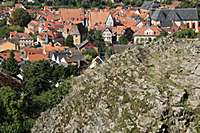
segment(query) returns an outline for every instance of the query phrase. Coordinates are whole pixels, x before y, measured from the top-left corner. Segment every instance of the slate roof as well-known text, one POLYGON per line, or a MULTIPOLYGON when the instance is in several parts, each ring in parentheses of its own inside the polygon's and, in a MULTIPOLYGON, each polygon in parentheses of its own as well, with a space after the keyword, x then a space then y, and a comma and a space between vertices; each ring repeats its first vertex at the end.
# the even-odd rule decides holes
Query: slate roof
POLYGON ((60 62, 63 57, 66 61, 67 62, 72 62, 85 61, 84 57, 79 50, 78 50, 74 48, 69 48, 67 49, 63 52, 57 52, 59 51, 54 52, 50 52, 49 55, 50 58, 52 58, 53 54, 56 60, 58 57, 59 61, 60 62))
POLYGON ((190 21, 197 20, 199 19, 198 14, 198 12, 196 8, 181 8, 177 9, 156 9, 156 10, 151 12, 150 15, 151 19, 156 21, 160 21, 161 22, 161 26, 163 27, 167 27, 171 26, 173 21, 190 21))
POLYGON ((78 46, 79 49, 85 46, 89 41, 90 40, 85 39, 87 40, 85 40, 79 45, 78 46))
POLYGON ((149 9, 156 8, 160 7, 160 4, 158 2, 150 1, 144 1, 141 7, 141 8, 145 9, 149 9))

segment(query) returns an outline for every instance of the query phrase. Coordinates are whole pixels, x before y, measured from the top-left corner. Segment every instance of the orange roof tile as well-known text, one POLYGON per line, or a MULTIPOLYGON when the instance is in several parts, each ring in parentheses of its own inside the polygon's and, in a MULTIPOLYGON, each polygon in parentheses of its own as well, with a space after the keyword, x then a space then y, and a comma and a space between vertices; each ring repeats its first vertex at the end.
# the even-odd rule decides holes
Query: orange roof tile
POLYGON ((127 28, 124 26, 115 26, 117 27, 113 27, 113 32, 114 32, 118 34, 123 34, 123 31, 127 28))
POLYGON ((15 50, 15 44, 8 41, 4 41, 4 40, 0 42, 0 53, 2 51, 11 50, 15 50))
POLYGON ((101 10, 99 11, 91 11, 89 17, 89 25, 90 27, 94 27, 95 25, 104 24, 105 24, 105 23, 107 19, 110 14, 110 12, 108 11, 101 10))
POLYGON ((134 35, 139 35, 140 36, 147 35, 160 36, 161 30, 159 27, 155 26, 144 26, 140 28, 137 30, 137 33, 136 31, 134 35), (152 34, 146 34, 144 33, 148 30, 154 31, 153 32, 152 34))
POLYGON ((75 22, 79 21, 79 22, 83 20, 84 18, 84 10, 80 8, 78 9, 72 8, 74 9, 64 8, 60 8, 59 10, 61 19, 64 21, 75 21, 75 22))
POLYGON ((30 48, 26 47, 25 49, 24 47, 24 53, 25 51, 27 55, 34 54, 42 54, 43 53, 43 49, 41 48, 30 48))
POLYGON ((31 54, 33 55, 28 55, 27 58, 30 62, 34 62, 43 60, 47 60, 48 58, 46 55, 42 54, 31 54))
POLYGON ((50 53, 48 52, 59 51, 64 51, 64 47, 65 48, 67 47, 55 46, 49 45, 45 45, 43 48, 45 52, 45 54, 50 53))

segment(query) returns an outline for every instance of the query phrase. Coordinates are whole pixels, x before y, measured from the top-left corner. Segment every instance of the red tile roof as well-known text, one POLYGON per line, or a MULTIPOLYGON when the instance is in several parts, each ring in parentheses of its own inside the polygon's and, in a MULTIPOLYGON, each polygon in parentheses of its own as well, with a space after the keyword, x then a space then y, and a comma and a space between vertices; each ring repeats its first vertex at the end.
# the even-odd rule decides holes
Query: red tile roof
POLYGON ((90 12, 89 17, 89 25, 91 29, 96 26, 100 25, 105 24, 107 19, 110 14, 110 11, 106 10, 96 10, 98 11, 94 10, 90 12))
POLYGON ((43 53, 43 49, 41 48, 30 48, 26 47, 25 49, 24 47, 24 51, 27 55, 34 54, 42 54, 43 53))
POLYGON ((145 35, 154 36, 160 36, 161 30, 159 27, 155 26, 145 26, 141 27, 141 28, 137 30, 137 33, 136 31, 134 35, 138 35, 141 36, 145 35), (152 34, 148 34, 144 33, 148 30, 152 31, 152 34))
POLYGON ((74 9, 76 8, 71 9, 67 8, 60 8, 59 10, 60 14, 60 18, 64 21, 67 22, 71 22, 80 23, 84 18, 84 9, 78 8, 80 9, 74 9))
POLYGON ((46 55, 42 54, 31 54, 27 56, 27 58, 30 62, 34 62, 43 60, 47 60, 48 58, 46 55))

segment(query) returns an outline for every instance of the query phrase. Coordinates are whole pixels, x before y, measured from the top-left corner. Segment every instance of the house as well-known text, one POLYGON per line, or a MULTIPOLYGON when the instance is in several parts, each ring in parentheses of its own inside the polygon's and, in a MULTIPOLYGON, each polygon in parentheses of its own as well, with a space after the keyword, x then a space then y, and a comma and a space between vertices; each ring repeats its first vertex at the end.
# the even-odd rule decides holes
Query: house
POLYGON ((48 41, 49 42, 55 43, 56 42, 63 42, 64 40, 64 39, 61 32, 59 32, 54 29, 51 29, 47 31, 48 41))
POLYGON ((79 9, 73 8, 60 8, 59 11, 60 14, 59 15, 61 20, 65 23, 70 23, 75 24, 82 23, 85 27, 86 23, 85 18, 85 13, 84 9, 78 8, 79 9))
POLYGON ((32 20, 28 25, 26 29, 25 27, 25 32, 27 33, 31 33, 35 34, 35 33, 39 32, 39 26, 40 22, 35 20, 32 20))
POLYGON ((27 60, 29 60, 31 62, 35 62, 39 61, 48 60, 48 57, 46 55, 40 54, 31 54, 27 56, 27 60))
POLYGON ((89 16, 89 21, 88 25, 89 24, 88 26, 89 30, 92 29, 98 29, 99 25, 101 27, 110 27, 114 26, 114 20, 109 10, 105 9, 101 9, 103 10, 94 10, 90 11, 89 16))
POLYGON ((150 16, 151 20, 151 23, 154 25, 158 25, 162 27, 171 27, 174 23, 178 26, 184 25, 183 24, 187 26, 187 28, 193 29, 197 32, 199 31, 198 26, 199 26, 199 22, 198 11, 196 8, 179 8, 177 9, 156 9, 156 10, 151 12, 150 16))
POLYGON ((47 45, 44 45, 43 48, 43 54, 45 55, 49 55, 50 52, 60 51, 59 52, 61 51, 65 51, 63 50, 67 47, 64 47, 58 46, 54 44, 50 45, 51 44, 47 45))
POLYGON ((10 32, 10 37, 9 38, 15 41, 18 46, 17 48, 18 50, 25 47, 29 47, 33 46, 34 41, 30 35, 26 33, 17 33, 15 30, 14 32, 10 32))
POLYGON ((155 8, 159 8, 160 7, 160 3, 159 2, 151 1, 144 1, 142 5, 141 6, 142 9, 150 10, 155 8))
POLYGON ((151 25, 153 26, 146 25, 142 27, 138 30, 138 31, 134 33, 134 43, 138 44, 136 43, 150 42, 154 40, 158 37, 159 37, 161 33, 161 29, 159 27, 155 26, 151 25))
POLYGON ((8 12, 3 11, 3 12, 0 13, 0 20, 2 20, 6 19, 10 16, 8 12))
POLYGON ((82 53, 87 50, 89 49, 93 49, 97 52, 95 53, 98 53, 98 47, 94 46, 96 45, 92 43, 87 40, 83 41, 80 45, 77 45, 77 47, 82 53))
POLYGON ((77 25, 72 25, 71 29, 69 31, 69 35, 72 35, 73 37, 73 44, 76 45, 80 45, 81 41, 81 34, 80 33, 77 25))
POLYGON ((91 69, 95 68, 98 64, 103 64, 105 62, 98 56, 92 60, 92 62, 89 67, 91 69))
POLYGON ((37 42, 41 42, 42 45, 45 45, 49 43, 50 42, 54 43, 57 42, 63 42, 64 40, 62 33, 57 31, 54 29, 49 29, 48 31, 42 32, 38 34, 37 38, 37 42))
POLYGON ((1 7, 0 10, 0 20, 3 20, 9 17, 10 16, 9 12, 9 8, 7 7, 1 7))
POLYGON ((6 40, 0 40, 0 52, 8 50, 16 50, 17 49, 15 44, 10 42, 6 40))
POLYGON ((124 26, 119 26, 121 25, 114 27, 113 27, 112 31, 113 31, 116 37, 116 41, 119 42, 119 39, 125 32, 126 27, 124 26))
POLYGON ((66 48, 64 51, 60 52, 61 51, 50 52, 49 57, 51 60, 59 64, 61 64, 67 66, 70 64, 71 65, 78 65, 76 66, 80 67, 82 62, 86 62, 85 61, 84 57, 78 49, 72 48, 66 48))
POLYGON ((44 54, 43 53, 43 49, 41 48, 29 48, 27 47, 22 50, 25 52, 25 56, 26 60, 31 61, 29 62, 34 62, 43 60, 47 60, 48 58, 48 56, 44 54))
POLYGON ((113 34, 111 29, 110 28, 107 28, 102 32, 102 36, 105 42, 105 43, 109 43, 112 44, 113 40, 113 34))

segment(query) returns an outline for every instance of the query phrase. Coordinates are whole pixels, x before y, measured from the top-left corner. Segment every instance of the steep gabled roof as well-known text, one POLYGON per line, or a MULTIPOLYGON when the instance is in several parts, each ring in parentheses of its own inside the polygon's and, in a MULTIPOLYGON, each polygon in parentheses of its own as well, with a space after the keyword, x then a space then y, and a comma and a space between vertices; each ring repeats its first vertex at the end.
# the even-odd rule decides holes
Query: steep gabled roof
POLYGON ((182 20, 184 21, 185 19, 185 21, 190 20, 198 20, 198 12, 196 8, 180 8, 178 9, 157 9, 154 11, 152 11, 151 15, 151 19, 154 20, 163 21, 167 18, 168 19, 177 21, 182 20))
POLYGON ((160 36, 161 30, 159 27, 155 26, 151 25, 153 26, 148 26, 144 25, 146 26, 141 27, 138 31, 133 34, 136 36, 143 36, 147 34, 144 33, 148 30, 154 31, 153 32, 153 34, 152 35, 146 35, 148 36, 160 36))
POLYGON ((167 18, 170 20, 176 21, 180 21, 181 19, 179 15, 180 14, 177 14, 174 10, 170 10, 166 17, 167 18))
POLYGON ((160 7, 160 4, 158 2, 150 1, 144 1, 141 7, 143 9, 147 9, 156 8, 160 7))
POLYGON ((90 25, 91 27, 96 25, 97 24, 105 24, 108 17, 109 17, 110 13, 110 12, 106 10, 94 11, 96 10, 92 11, 91 11, 89 15, 89 19, 90 25))
POLYGON ((69 34, 72 35, 80 35, 80 33, 77 25, 72 25, 71 29, 69 30, 69 34))
POLYGON ((185 21, 190 20, 198 20, 199 16, 198 18, 198 12, 197 8, 181 8, 179 9, 175 9, 176 13, 180 16, 181 20, 187 20, 185 21))

